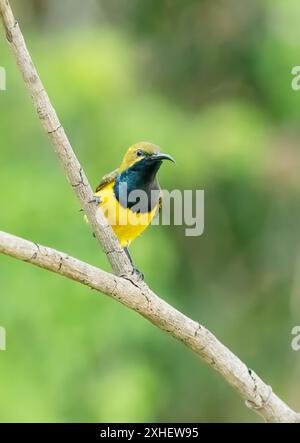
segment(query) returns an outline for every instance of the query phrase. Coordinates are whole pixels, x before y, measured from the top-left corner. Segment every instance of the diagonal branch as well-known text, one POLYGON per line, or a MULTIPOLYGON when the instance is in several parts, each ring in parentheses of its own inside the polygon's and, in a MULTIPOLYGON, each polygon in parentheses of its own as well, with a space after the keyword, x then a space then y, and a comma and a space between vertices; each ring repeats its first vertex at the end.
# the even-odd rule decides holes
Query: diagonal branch
POLYGON ((126 278, 115 276, 60 252, 47 248, 0 231, 0 252, 52 271, 105 293, 146 318, 155 325, 179 340, 201 357, 205 362, 222 375, 229 384, 234 387, 246 401, 247 406, 252 408, 269 422, 300 422, 300 415, 292 410, 252 371, 211 333, 203 326, 187 317, 154 294, 146 284, 138 284, 132 280, 132 266, 100 209, 98 211, 93 201, 93 193, 85 174, 74 152, 38 75, 28 51, 18 24, 13 15, 8 0, 0 0, 0 13, 7 37, 26 85, 31 95, 40 120, 52 143, 53 147, 63 166, 66 174, 95 234, 107 256, 115 273, 126 278))
POLYGON ((0 252, 56 273, 83 284, 108 295, 143 316, 156 326, 165 331, 175 338, 181 341, 224 377, 230 385, 234 387, 246 401, 247 406, 252 408, 269 422, 300 422, 300 415, 291 410, 288 406, 273 393, 271 387, 267 385, 235 355, 227 348, 209 331, 203 326, 186 316, 150 291, 144 292, 130 281, 113 275, 58 251, 20 238, 0 231, 0 252))
POLYGON ((118 275, 128 275, 132 274, 133 269, 127 256, 121 247, 111 228, 103 214, 102 210, 96 207, 93 192, 84 171, 77 158, 72 148, 69 140, 60 121, 36 70, 17 22, 14 17, 8 1, 6 0, 0 0, 0 12, 5 30, 7 39, 14 54, 15 58, 24 80, 32 98, 34 106, 43 127, 49 137, 53 147, 64 169, 66 175, 88 219, 89 223, 108 258, 114 272, 118 275))

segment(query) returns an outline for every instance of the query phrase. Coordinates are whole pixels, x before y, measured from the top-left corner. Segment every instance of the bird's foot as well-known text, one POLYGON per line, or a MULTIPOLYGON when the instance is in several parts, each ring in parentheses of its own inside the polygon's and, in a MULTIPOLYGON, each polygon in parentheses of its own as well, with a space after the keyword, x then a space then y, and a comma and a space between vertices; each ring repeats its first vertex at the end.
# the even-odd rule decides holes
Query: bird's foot
POLYGON ((137 280, 138 281, 143 281, 144 279, 144 274, 140 271, 139 270, 134 264, 131 256, 129 252, 128 247, 124 247, 124 250, 133 268, 133 270, 132 274, 137 280))
MULTIPOLYGON (((92 204, 96 204, 96 206, 99 206, 102 202, 101 198, 98 196, 94 196, 94 198, 87 203, 92 204)), ((78 211, 80 212, 84 212, 84 211, 82 208, 78 211)))
POLYGON ((93 199, 88 202, 90 204, 94 203, 95 204, 98 206, 102 203, 102 201, 100 197, 100 196, 95 195, 93 199))
POLYGON ((133 269, 133 274, 137 279, 139 281, 144 281, 144 276, 143 272, 142 272, 137 268, 134 266, 133 269))

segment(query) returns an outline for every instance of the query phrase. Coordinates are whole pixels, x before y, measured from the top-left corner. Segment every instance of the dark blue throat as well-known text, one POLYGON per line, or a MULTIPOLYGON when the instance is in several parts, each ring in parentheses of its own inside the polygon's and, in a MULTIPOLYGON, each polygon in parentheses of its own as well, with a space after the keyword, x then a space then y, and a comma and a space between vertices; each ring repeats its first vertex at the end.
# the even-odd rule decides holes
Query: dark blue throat
POLYGON ((152 211, 158 203, 159 197, 159 185, 156 176, 162 162, 153 160, 149 158, 144 158, 117 176, 115 185, 114 186, 114 191, 116 198, 122 207, 131 209, 133 212, 144 213, 152 211), (143 198, 144 195, 147 198, 143 198))

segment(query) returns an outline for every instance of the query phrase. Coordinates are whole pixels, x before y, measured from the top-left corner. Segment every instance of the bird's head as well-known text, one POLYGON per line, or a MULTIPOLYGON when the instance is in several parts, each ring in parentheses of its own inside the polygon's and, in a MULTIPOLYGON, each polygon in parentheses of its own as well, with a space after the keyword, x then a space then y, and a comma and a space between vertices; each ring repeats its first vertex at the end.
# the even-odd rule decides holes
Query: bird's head
POLYGON ((119 168, 119 172, 121 173, 126 170, 133 167, 134 165, 145 166, 155 164, 160 164, 164 160, 169 160, 175 163, 175 160, 170 155, 162 153, 160 149, 157 145, 147 142, 140 142, 131 146, 127 151, 125 155, 119 168))

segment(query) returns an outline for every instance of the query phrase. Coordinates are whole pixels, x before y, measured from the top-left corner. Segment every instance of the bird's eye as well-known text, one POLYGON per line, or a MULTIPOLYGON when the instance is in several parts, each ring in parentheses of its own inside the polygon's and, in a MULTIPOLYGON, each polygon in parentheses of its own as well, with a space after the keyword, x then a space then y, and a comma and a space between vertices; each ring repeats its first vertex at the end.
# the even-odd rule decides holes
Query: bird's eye
POLYGON ((136 155, 139 157, 143 156, 143 151, 140 149, 139 148, 136 152, 136 155))

